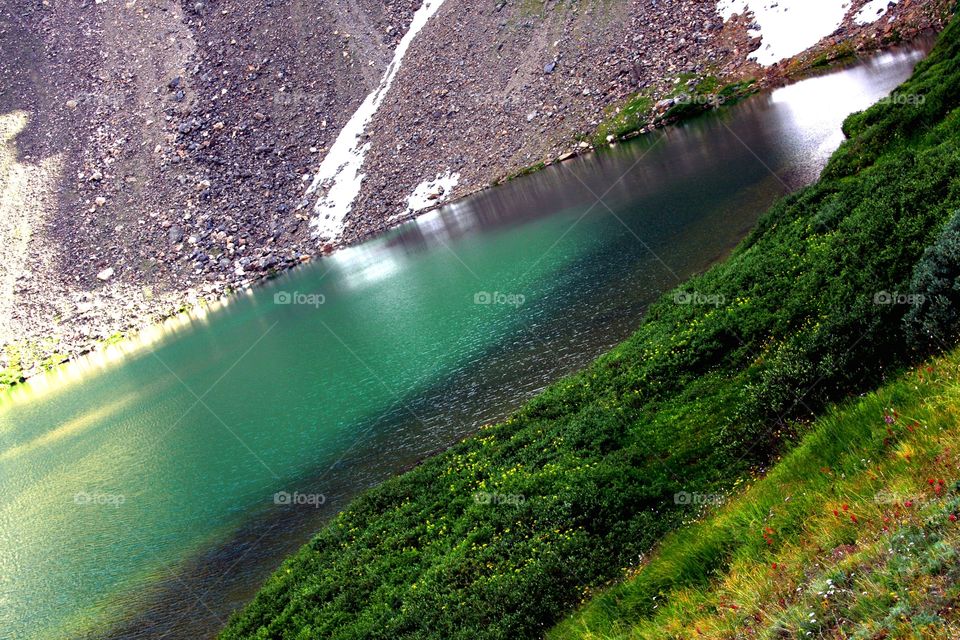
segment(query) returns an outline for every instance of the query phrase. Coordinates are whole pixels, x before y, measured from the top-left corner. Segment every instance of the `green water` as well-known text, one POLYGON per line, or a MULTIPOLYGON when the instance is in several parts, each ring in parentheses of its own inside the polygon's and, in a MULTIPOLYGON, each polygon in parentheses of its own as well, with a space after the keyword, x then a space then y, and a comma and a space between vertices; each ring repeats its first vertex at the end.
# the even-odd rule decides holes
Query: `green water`
POLYGON ((19 639, 87 637, 194 638, 210 636, 276 566, 352 496, 509 412, 560 375, 578 368, 631 333, 651 300, 726 255, 776 197, 813 180, 839 141, 842 117, 873 102, 908 76, 920 53, 914 50, 884 55, 866 64, 764 95, 715 116, 534 175, 422 217, 364 245, 348 249, 274 281, 138 348, 116 362, 80 361, 4 395, 0 405, 0 637, 19 639), (284 504, 283 497, 296 493, 304 503, 284 504))

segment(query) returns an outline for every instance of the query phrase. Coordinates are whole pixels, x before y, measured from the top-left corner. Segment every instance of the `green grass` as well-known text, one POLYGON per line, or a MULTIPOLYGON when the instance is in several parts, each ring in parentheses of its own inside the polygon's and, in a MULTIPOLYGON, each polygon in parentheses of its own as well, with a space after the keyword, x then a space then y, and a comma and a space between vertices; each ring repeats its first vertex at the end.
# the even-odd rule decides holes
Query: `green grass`
MULTIPOLYGON (((941 277, 960 274, 960 265, 950 261, 960 199, 960 26, 950 25, 938 45, 899 92, 924 95, 923 101, 887 101, 847 120, 848 140, 831 160, 821 181, 777 203, 730 258, 656 303, 634 336, 580 373, 552 385, 513 416, 359 497, 273 575, 252 602, 230 620, 222 638, 538 638, 595 589, 623 577, 623 570, 691 519, 690 508, 674 499, 677 493, 726 494, 801 438, 812 416, 847 395, 874 389, 889 376, 941 346, 916 340, 916 331, 942 321, 935 335, 958 336, 955 320, 927 310, 906 320, 908 305, 876 304, 883 292, 909 292, 914 285, 939 291, 941 277), (678 304, 682 293, 717 297, 719 305, 678 304)), ((700 571, 701 560, 693 557, 688 571, 700 571)))
POLYGON ((839 62, 855 60, 856 56, 856 49, 853 42, 845 41, 822 53, 809 63, 805 68, 810 69, 820 69, 828 67, 839 62))
POLYGON ((809 435, 765 477, 746 488, 704 520, 669 536, 645 565, 630 572, 631 579, 592 598, 587 605, 548 634, 549 640, 598 640, 708 638, 951 638, 960 637, 960 524, 956 519, 960 503, 960 350, 947 357, 917 369, 861 399, 849 402, 819 420, 809 435))
POLYGON ((123 342, 127 337, 124 332, 115 332, 102 341, 101 345, 105 346, 109 346, 123 342))
POLYGON ((725 106, 733 105, 756 92, 756 79, 751 79, 731 83, 721 86, 719 79, 713 76, 708 76, 700 80, 692 90, 686 89, 685 81, 694 78, 688 74, 682 74, 677 88, 669 98, 686 97, 683 101, 672 106, 664 113, 658 115, 652 98, 641 92, 635 93, 627 98, 619 105, 608 110, 603 121, 598 125, 591 139, 594 146, 600 146, 607 143, 609 135, 619 139, 626 138, 650 124, 675 123, 695 117, 705 112, 725 106))
POLYGON ((5 352, 5 359, 7 364, 0 372, 0 390, 16 385, 23 379, 23 357, 20 345, 14 343, 7 345, 5 352))
POLYGON ((539 171, 545 168, 545 163, 541 161, 520 170, 508 176, 496 184, 510 181, 539 171))
POLYGON ((625 136, 638 130, 644 126, 651 120, 654 103, 650 97, 641 93, 635 93, 626 99, 620 106, 608 111, 606 118, 597 128, 593 138, 593 143, 598 146, 606 143, 608 136, 612 135, 618 138, 625 136))
POLYGON ((56 350, 59 345, 53 338, 39 342, 27 341, 12 342, 6 345, 4 352, 4 359, 5 365, 0 371, 0 391, 21 383, 30 367, 35 366, 38 371, 42 372, 51 370, 68 360, 68 356, 56 350))

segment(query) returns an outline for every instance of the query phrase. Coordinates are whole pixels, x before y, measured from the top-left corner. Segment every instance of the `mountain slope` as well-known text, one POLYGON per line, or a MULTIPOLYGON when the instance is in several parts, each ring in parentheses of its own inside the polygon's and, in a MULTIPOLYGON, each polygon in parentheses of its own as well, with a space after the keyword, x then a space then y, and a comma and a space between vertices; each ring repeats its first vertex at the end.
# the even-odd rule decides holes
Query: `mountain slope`
POLYGON ((711 639, 807 637, 828 638, 960 638, 960 521, 960 351, 947 356, 912 370, 890 384, 834 410, 819 420, 801 444, 764 476, 734 494, 729 502, 702 520, 667 538, 645 565, 629 571, 631 579, 589 600, 583 609, 548 634, 549 639, 711 639))

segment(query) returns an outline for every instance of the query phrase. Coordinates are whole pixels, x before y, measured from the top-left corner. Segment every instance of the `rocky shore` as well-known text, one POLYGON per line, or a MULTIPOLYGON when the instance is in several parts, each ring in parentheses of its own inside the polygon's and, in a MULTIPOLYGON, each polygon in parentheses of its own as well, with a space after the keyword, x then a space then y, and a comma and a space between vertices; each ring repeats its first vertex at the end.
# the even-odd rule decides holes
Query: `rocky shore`
POLYGON ((747 13, 724 19, 714 1, 664 0, 571 3, 554 0, 446 1, 413 43, 385 100, 365 134, 368 144, 362 187, 339 237, 317 238, 310 232, 314 200, 306 196, 306 188, 344 124, 380 81, 419 4, 418 0, 265 1, 85 0, 78 2, 1 0, 0 27, 0 199, 0 383, 11 383, 205 299, 220 297, 278 271, 377 233, 415 214, 407 200, 418 187, 440 176, 458 176, 444 188, 427 185, 430 206, 467 195, 526 169, 590 150, 594 134, 632 100, 647 100, 640 129, 648 127, 679 98, 703 88, 754 78, 761 87, 830 59, 881 47, 943 25, 945 0, 903 0, 889 5, 881 19, 862 25, 854 18, 867 0, 853 0, 840 28, 800 55, 766 68, 749 58, 760 42, 751 36, 756 16, 747 13))

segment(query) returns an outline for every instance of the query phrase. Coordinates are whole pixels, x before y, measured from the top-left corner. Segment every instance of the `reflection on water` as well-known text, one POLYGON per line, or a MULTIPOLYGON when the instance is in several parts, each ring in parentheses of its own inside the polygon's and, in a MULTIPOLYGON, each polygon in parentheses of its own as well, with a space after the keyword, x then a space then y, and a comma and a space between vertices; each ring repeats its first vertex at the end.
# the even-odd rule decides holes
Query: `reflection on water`
POLYGON ((520 179, 418 218, 383 236, 293 272, 211 311, 174 322, 104 355, 83 359, 0 398, 0 627, 12 638, 114 637, 119 638, 197 638, 212 635, 276 565, 354 495, 507 413, 558 377, 578 368, 632 333, 652 299, 724 256, 777 197, 814 179, 836 144, 842 117, 884 95, 908 75, 920 52, 905 51, 749 100, 724 112, 520 179), (324 494, 323 506, 276 504, 275 493, 324 494))

